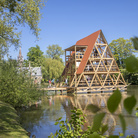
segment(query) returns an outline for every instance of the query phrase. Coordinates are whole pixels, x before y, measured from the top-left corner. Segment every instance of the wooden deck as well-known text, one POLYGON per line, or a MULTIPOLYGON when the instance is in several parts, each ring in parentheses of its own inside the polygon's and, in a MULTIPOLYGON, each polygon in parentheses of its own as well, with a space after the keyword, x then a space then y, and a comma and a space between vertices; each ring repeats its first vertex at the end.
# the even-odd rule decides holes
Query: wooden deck
POLYGON ((40 88, 40 90, 51 91, 57 91, 60 90, 58 91, 62 90, 66 90, 68 88, 66 87, 52 87, 50 88, 40 88))
POLYGON ((123 91, 127 90, 127 84, 126 86, 122 86, 118 85, 116 86, 108 86, 104 87, 104 88, 100 86, 88 87, 75 87, 77 88, 73 87, 68 87, 70 86, 62 87, 58 87, 44 88, 40 88, 40 90, 49 91, 56 91, 54 92, 58 91, 63 92, 63 91, 67 91, 67 93, 89 93, 94 92, 92 93, 97 92, 102 92, 100 93, 110 91, 111 93, 114 89, 115 91, 118 87, 118 89, 123 91))

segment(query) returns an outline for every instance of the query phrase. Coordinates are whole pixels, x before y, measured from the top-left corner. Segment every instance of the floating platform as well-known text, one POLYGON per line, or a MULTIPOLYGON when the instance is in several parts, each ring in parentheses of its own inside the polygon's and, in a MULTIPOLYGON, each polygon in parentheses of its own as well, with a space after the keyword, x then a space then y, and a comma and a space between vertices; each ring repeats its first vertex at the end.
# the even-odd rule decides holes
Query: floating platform
POLYGON ((93 92, 91 93, 98 92, 102 92, 100 93, 107 92, 112 92, 118 88, 120 91, 124 91, 127 90, 127 84, 126 86, 118 85, 116 86, 108 86, 104 87, 106 86, 102 87, 101 86, 87 87, 75 87, 77 88, 73 87, 57 87, 51 88, 53 87, 49 88, 40 88, 40 90, 49 91, 56 91, 54 92, 59 91, 62 93, 63 91, 67 91, 67 93, 89 93, 93 92))

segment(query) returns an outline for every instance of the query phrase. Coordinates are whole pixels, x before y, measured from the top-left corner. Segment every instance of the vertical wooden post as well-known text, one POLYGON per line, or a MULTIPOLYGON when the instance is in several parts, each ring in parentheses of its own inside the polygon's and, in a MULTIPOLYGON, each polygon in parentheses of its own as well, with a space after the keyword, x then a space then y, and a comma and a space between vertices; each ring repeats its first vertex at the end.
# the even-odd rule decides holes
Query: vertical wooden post
POLYGON ((57 95, 57 90, 55 90, 55 95, 57 95))
POLYGON ((63 90, 60 90, 60 95, 63 95, 63 90))
POLYGON ((65 51, 65 67, 66 65, 66 49, 65 51))
POLYGON ((76 87, 76 45, 75 47, 75 89, 76 87))

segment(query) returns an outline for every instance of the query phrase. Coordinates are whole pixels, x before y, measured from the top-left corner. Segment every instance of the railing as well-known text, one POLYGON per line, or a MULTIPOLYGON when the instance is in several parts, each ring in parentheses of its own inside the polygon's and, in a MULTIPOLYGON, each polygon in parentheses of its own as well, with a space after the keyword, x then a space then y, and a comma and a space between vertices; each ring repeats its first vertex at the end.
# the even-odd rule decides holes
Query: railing
POLYGON ((76 52, 76 59, 82 59, 85 53, 86 52, 76 52))

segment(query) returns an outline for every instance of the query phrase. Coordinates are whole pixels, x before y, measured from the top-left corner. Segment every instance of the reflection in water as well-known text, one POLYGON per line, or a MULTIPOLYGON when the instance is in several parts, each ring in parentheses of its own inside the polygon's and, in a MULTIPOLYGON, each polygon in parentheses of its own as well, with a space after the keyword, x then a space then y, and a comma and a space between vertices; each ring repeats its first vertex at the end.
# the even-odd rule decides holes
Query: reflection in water
MULTIPOLYGON (((59 98, 59 101, 60 99, 62 105, 63 105, 65 112, 66 110, 66 115, 70 120, 71 113, 69 109, 70 106, 72 110, 74 106, 75 107, 76 107, 82 110, 85 115, 86 113, 86 119, 87 123, 85 125, 84 129, 87 129, 87 126, 92 124, 93 120, 93 116, 96 115, 90 111, 87 110, 87 106, 91 104, 97 105, 101 110, 99 111, 104 112, 106 112, 107 113, 103 121, 104 124, 108 124, 109 128, 108 133, 109 134, 111 135, 117 123, 118 117, 113 115, 108 111, 107 106, 107 100, 111 94, 110 93, 106 93, 102 94, 101 93, 97 94, 91 94, 87 95, 89 94, 80 94, 74 97, 67 96, 66 98, 61 96, 57 97, 57 96, 54 98, 59 98), (70 101, 70 105, 68 106, 67 107, 66 103, 68 100, 70 101)), ((120 114, 122 111, 123 102, 122 101, 120 105, 119 106, 119 107, 115 113, 116 114, 120 114)), ((122 94, 123 99, 127 97, 127 94, 125 93, 122 94)))
MULTIPOLYGON (((59 130, 59 126, 55 126, 54 124, 57 118, 62 117, 64 121, 66 118, 70 119, 71 112, 69 111, 72 110, 74 106, 75 107, 80 108, 83 112, 83 113, 87 115, 86 119, 87 123, 83 126, 85 130, 89 124, 90 126, 92 123, 93 118, 94 114, 87 110, 86 110, 88 105, 90 104, 94 104, 101 108, 101 111, 107 113, 104 119, 103 123, 107 124, 108 122, 109 128, 107 135, 108 134, 118 134, 118 132, 122 132, 120 125, 119 118, 115 115, 115 116, 109 113, 106 106, 107 99, 108 99, 110 95, 109 93, 105 93, 103 94, 80 94, 76 96, 65 96, 67 95, 48 97, 43 97, 42 99, 42 103, 37 106, 31 106, 33 107, 27 109, 26 111, 21 113, 22 122, 21 120, 21 122, 24 128, 32 134, 36 135, 37 138, 45 138, 52 133, 50 132, 55 133, 58 128, 59 130)), ((127 124, 127 130, 126 135, 131 134, 135 134, 136 137, 138 137, 138 131, 137 133, 138 127, 138 119, 131 117, 127 117, 126 119, 125 117, 127 124)), ((135 94, 135 95, 138 101, 138 93, 135 91, 138 91, 138 87, 134 88, 135 87, 129 87, 128 90, 128 94, 135 94)), ((121 113, 125 115, 127 114, 123 106, 123 101, 122 101, 118 109, 115 113, 116 114, 120 114, 121 113)), ((122 95, 123 99, 127 97, 127 93, 122 93, 122 95)), ((135 113, 136 112, 132 113, 135 114, 135 113)))

